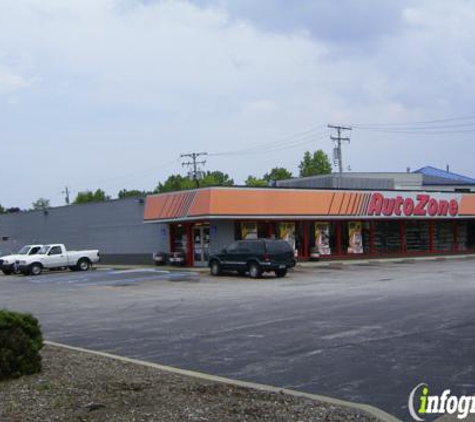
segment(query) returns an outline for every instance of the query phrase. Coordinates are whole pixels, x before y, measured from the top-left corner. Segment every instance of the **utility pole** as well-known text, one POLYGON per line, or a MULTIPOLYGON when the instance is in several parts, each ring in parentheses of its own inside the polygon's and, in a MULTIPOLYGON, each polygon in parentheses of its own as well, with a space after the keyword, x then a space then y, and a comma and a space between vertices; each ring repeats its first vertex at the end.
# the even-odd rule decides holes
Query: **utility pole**
POLYGON ((199 170, 198 166, 206 164, 206 160, 198 161, 197 161, 200 156, 205 156, 208 154, 205 152, 198 152, 200 153, 192 152, 194 153, 182 154, 179 156, 182 158, 191 158, 191 161, 184 162, 183 161, 182 166, 187 166, 192 167, 191 174, 197 188, 199 188, 199 170))
POLYGON ((65 195, 65 199, 66 205, 70 205, 70 192, 68 187, 66 186, 64 191, 60 192, 65 195))
POLYGON ((342 142, 350 142, 350 137, 342 137, 342 131, 351 131, 353 127, 347 127, 338 125, 334 125, 328 124, 328 128, 337 130, 337 136, 330 136, 330 139, 336 143, 336 146, 334 150, 334 162, 338 167, 339 173, 342 174, 343 172, 343 167, 342 146, 342 142))

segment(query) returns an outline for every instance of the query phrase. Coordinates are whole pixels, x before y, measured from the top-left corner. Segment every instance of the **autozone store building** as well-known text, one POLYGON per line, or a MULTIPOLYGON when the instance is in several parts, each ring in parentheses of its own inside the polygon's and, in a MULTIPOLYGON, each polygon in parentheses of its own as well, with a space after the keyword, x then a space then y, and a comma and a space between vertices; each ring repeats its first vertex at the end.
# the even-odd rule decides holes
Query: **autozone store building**
POLYGON ((317 251, 324 259, 336 259, 368 257, 388 255, 404 256, 409 255, 450 254, 475 252, 475 194, 450 192, 341 190, 269 188, 214 187, 181 192, 147 196, 144 213, 144 222, 167 224, 169 236, 169 248, 171 252, 182 252, 186 255, 188 265, 206 265, 209 254, 214 253, 238 239, 279 238, 287 240, 294 248, 300 260, 308 259, 313 251, 317 251))

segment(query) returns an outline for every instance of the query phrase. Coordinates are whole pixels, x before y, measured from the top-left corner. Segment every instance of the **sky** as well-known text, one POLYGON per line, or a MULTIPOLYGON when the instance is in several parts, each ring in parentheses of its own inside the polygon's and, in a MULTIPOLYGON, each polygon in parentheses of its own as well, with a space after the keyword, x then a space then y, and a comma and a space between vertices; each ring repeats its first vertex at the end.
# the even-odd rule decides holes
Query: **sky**
POLYGON ((352 171, 403 171, 431 165, 475 177, 475 47, 475 0, 258 0, 0 0, 0 111, 1 179, 0 205, 27 208, 39 197, 50 199, 52 205, 64 205, 63 190, 67 185, 74 195, 83 190, 101 188, 114 198, 121 188, 150 190, 172 173, 186 174, 179 155, 190 152, 209 152, 204 169, 226 171, 241 185, 249 174, 260 176, 274 166, 284 166, 296 174, 304 151, 322 149, 332 156, 333 146, 327 124, 352 125, 350 145, 344 144, 344 165, 352 171))

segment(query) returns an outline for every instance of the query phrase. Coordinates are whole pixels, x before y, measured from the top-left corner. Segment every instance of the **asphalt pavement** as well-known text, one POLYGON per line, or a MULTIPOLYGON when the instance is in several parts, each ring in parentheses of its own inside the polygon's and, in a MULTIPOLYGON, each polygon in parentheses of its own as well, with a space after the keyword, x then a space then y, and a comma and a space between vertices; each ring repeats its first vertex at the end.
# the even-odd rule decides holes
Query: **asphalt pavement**
POLYGON ((458 260, 333 266, 314 269, 297 269, 284 279, 269 278, 254 280, 232 276, 213 278, 186 271, 171 272, 152 269, 121 270, 101 269, 85 273, 55 272, 36 277, 0 276, 0 307, 34 313, 40 320, 47 339, 68 344, 237 379, 275 385, 377 406, 407 421, 407 401, 411 390, 422 382, 429 384, 433 393, 450 388, 454 394, 472 394, 475 390, 475 341, 473 335, 475 327, 475 259, 458 260))

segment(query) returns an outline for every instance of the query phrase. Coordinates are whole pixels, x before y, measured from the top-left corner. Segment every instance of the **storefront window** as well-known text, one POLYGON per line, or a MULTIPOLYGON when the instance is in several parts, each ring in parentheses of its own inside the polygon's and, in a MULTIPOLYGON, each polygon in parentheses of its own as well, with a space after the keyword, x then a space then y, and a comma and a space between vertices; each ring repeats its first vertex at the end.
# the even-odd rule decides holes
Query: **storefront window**
POLYGON ((374 250, 379 253, 397 253, 401 252, 401 236, 400 225, 399 221, 374 221, 374 250))
POLYGON ((287 241, 295 251, 296 247, 296 228, 295 223, 289 223, 285 222, 287 223, 279 223, 279 238, 287 241))
MULTIPOLYGON (((354 221, 337 223, 341 225, 341 241, 340 250, 342 254, 361 254, 369 252, 369 223, 365 223, 360 221, 354 221)), ((332 237, 337 237, 335 229, 335 235, 331 234, 331 244, 332 242, 332 237)))
POLYGON ((405 244, 407 252, 425 252, 430 251, 430 238, 429 221, 405 221, 405 244))
POLYGON ((258 226, 257 222, 242 222, 241 225, 241 240, 257 239, 258 237, 258 226))
POLYGON ((467 222, 466 223, 466 228, 467 232, 466 237, 466 249, 471 250, 475 250, 475 221, 469 221, 467 222))
POLYGON ((266 222, 262 222, 262 221, 258 223, 257 230, 258 234, 258 238, 263 239, 268 238, 269 236, 269 230, 268 223, 266 222))
POLYGON ((348 245, 347 250, 348 254, 361 254, 364 252, 363 247, 363 226, 362 222, 348 222, 348 245))
POLYGON ((450 221, 435 221, 435 245, 437 251, 452 251, 454 244, 454 222, 450 221))
POLYGON ((314 239, 313 244, 318 253, 322 256, 329 255, 332 253, 330 243, 330 222, 317 222, 314 224, 314 228, 313 239, 314 239))
POLYGON ((172 252, 181 252, 186 253, 187 249, 187 241, 186 230, 184 225, 179 224, 177 225, 173 225, 171 229, 172 237, 172 252))

